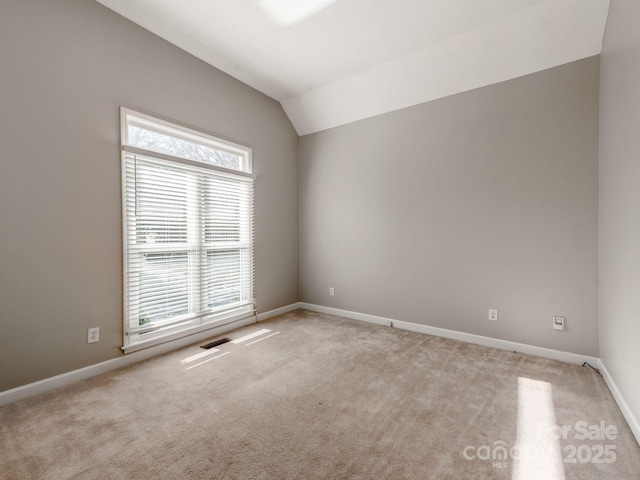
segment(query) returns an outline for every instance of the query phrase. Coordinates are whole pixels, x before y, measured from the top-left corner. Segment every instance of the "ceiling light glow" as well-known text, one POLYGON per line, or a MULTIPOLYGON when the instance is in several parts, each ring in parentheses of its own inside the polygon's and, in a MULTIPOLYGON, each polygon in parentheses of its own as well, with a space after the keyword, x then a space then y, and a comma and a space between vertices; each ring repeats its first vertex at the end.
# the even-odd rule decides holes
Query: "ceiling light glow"
POLYGON ((283 26, 288 26, 299 22, 325 8, 337 0, 259 0, 259 4, 268 16, 277 23, 283 26))

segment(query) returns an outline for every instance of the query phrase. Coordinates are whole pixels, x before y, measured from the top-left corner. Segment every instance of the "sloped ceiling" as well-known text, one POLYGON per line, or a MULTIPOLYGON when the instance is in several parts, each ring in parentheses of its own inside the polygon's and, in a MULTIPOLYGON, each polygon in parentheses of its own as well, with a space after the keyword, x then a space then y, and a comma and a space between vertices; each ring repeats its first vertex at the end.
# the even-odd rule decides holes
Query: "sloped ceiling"
POLYGON ((600 53, 610 0, 319 0, 280 0, 96 0, 172 43, 280 102, 300 136, 365 118, 532 73, 600 53), (274 3, 296 5, 304 1, 316 2, 315 12, 304 18, 278 18, 267 6, 274 3))

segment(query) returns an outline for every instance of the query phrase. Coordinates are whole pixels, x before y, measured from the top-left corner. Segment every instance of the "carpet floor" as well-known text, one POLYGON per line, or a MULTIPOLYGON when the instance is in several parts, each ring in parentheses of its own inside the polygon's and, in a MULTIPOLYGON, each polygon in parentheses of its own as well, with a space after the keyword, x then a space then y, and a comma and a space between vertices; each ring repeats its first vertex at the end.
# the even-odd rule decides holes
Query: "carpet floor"
POLYGON ((226 334, 234 341, 206 351, 195 345, 0 408, 0 479, 279 479, 505 479, 516 480, 611 479, 638 480, 640 476, 640 449, 601 377, 589 368, 301 310, 226 334))

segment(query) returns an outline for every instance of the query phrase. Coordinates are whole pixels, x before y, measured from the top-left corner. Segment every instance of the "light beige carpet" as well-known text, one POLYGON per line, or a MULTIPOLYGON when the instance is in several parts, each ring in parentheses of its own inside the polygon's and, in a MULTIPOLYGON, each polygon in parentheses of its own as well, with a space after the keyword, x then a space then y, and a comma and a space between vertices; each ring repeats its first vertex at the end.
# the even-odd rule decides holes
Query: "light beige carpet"
POLYGON ((200 358, 188 358, 204 352, 198 345, 0 408, 0 477, 4 479, 486 479, 640 479, 640 450, 600 376, 589 368, 299 310, 228 334, 233 340, 263 329, 270 330, 249 340, 220 346, 218 351, 200 358), (582 439, 582 432, 599 430, 603 424, 609 438, 582 439))

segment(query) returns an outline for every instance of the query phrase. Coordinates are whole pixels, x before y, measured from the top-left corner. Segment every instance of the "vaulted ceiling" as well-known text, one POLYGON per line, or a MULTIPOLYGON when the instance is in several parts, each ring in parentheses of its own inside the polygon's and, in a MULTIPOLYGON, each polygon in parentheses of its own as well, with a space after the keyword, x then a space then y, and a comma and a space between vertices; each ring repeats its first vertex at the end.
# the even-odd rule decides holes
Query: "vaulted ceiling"
POLYGON ((280 102, 300 136, 354 121, 539 71, 600 53, 610 0, 179 0, 97 0, 101 3, 172 43, 280 102))

